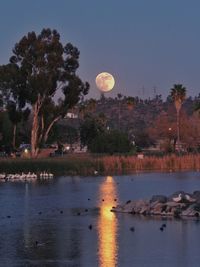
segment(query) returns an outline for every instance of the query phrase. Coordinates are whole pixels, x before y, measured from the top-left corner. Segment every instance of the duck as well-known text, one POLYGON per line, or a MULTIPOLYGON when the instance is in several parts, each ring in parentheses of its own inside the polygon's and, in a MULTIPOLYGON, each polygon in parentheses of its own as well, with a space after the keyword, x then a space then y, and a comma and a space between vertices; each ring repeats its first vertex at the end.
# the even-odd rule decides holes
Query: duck
POLYGON ((93 227, 91 223, 88 227, 91 231, 93 227))
POLYGON ((38 241, 37 239, 34 244, 35 247, 45 246, 47 243, 43 243, 38 241))

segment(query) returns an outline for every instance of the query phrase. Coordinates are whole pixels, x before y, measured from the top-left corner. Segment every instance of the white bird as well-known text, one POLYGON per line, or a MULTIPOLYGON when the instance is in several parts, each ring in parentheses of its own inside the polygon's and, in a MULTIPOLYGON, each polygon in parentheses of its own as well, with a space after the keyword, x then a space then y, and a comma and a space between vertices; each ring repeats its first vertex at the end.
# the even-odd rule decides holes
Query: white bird
POLYGON ((192 202, 196 202, 196 199, 192 198, 189 194, 185 194, 185 197, 187 201, 192 202))
POLYGON ((26 178, 26 174, 22 172, 21 177, 20 181, 21 179, 23 182, 26 178))
POLYGON ((52 179, 53 178, 53 174, 51 173, 49 173, 49 178, 52 179))
POLYGON ((175 202, 180 202, 182 199, 182 194, 181 193, 177 196, 179 197, 174 197, 171 199, 175 202))
POLYGON ((5 179, 6 176, 5 173, 1 173, 3 174, 0 174, 0 179, 5 179))

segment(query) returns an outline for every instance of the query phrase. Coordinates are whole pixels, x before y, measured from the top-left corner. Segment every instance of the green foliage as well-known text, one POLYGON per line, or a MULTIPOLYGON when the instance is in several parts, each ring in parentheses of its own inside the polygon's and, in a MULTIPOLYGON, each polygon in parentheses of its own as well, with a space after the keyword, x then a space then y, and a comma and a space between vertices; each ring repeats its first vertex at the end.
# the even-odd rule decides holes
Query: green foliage
POLYGON ((64 158, 55 158, 33 159, 23 159, 19 158, 13 159, 0 159, 0 172, 13 173, 17 173, 26 172, 24 173, 32 172, 39 173, 43 171, 49 171, 53 173, 53 174, 62 175, 66 174, 69 175, 75 175, 79 174, 84 175, 94 175, 94 170, 97 169, 95 161, 91 159, 85 158, 87 159, 81 158, 68 158, 62 157, 64 158))
POLYGON ((67 125, 59 124, 55 124, 53 128, 50 135, 49 134, 48 143, 51 143, 59 141, 62 143, 65 143, 72 144, 78 141, 78 130, 75 128, 71 126, 67 125))
POLYGON ((137 133, 135 139, 135 144, 139 147, 144 148, 149 147, 153 143, 149 135, 148 136, 148 132, 143 130, 143 132, 141 129, 140 133, 137 133))
POLYGON ((95 117, 87 116, 83 122, 80 127, 80 138, 81 142, 85 147, 85 145, 90 146, 90 145, 92 142, 97 136, 105 131, 105 118, 101 113, 99 116, 95 117))
POLYGON ((9 92, 10 96, 17 104, 21 108, 25 107, 26 103, 30 105, 32 109, 33 119, 31 143, 32 143, 32 154, 36 157, 39 143, 46 140, 51 129, 54 123, 63 118, 69 109, 79 102, 88 93, 89 87, 89 83, 83 83, 76 73, 79 66, 79 52, 77 48, 70 43, 63 45, 60 40, 60 35, 56 30, 44 29, 38 35, 34 32, 30 32, 19 41, 15 46, 13 50, 13 54, 10 59, 10 63, 4 66, 0 66, 0 92, 9 92), (61 98, 57 102, 54 97, 58 91, 61 98))
POLYGON ((112 154, 117 153, 127 153, 131 151, 132 148, 133 150, 133 146, 128 139, 127 135, 124 133, 120 132, 116 130, 112 130, 114 131, 108 131, 97 135, 93 140, 91 144, 89 144, 89 148, 91 152, 96 153, 108 153, 112 154))
POLYGON ((20 122, 22 118, 22 114, 21 110, 17 110, 16 103, 13 101, 9 101, 7 105, 7 108, 10 121, 15 125, 20 122))
POLYGON ((6 145, 6 146, 11 144, 12 140, 12 124, 10 120, 9 119, 8 112, 3 111, 5 112, 0 112, 0 131, 1 135, 0 144, 2 145, 6 145))

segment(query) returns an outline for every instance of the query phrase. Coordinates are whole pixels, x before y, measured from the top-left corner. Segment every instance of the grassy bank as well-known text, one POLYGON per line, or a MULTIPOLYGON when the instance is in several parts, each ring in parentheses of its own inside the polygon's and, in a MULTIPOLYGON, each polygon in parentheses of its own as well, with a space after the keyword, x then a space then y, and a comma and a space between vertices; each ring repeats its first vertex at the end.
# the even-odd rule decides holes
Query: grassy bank
POLYGON ((0 160, 0 173, 4 172, 8 173, 29 172, 34 172, 49 171, 55 174, 60 175, 93 175, 96 169, 99 174, 105 175, 114 174, 124 174, 137 172, 144 171, 172 171, 195 170, 200 170, 200 155, 185 155, 180 157, 173 155, 161 157, 156 157, 150 156, 143 159, 139 159, 134 156, 114 156, 80 155, 69 155, 65 157, 58 158, 28 159, 8 159, 10 158, 0 160))

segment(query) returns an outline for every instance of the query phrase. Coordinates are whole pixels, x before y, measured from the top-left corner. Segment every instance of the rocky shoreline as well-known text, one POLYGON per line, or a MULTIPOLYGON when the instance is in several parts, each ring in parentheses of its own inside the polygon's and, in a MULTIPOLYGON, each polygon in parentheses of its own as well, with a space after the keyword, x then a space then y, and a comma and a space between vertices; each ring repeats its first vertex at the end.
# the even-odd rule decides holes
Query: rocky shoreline
POLYGON ((155 195, 149 200, 128 200, 125 204, 116 206, 117 207, 112 207, 111 212, 119 212, 128 213, 146 216, 155 216, 157 215, 165 217, 174 217, 178 218, 187 217, 196 217, 196 218, 200 217, 200 191, 195 191, 191 194, 183 191, 178 191, 169 196, 159 195, 155 195))

